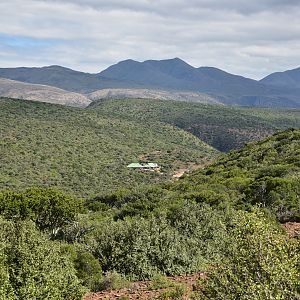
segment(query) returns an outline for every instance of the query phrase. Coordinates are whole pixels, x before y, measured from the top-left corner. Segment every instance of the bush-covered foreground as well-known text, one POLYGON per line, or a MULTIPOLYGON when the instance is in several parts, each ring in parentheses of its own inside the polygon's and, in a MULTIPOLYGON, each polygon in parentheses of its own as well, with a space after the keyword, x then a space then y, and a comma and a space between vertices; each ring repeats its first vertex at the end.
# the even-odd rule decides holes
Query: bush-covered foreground
POLYGON ((40 233, 31 221, 8 221, 1 218, 0 223, 0 299, 6 300, 21 299, 27 300, 38 299, 80 299, 86 290, 81 286, 80 281, 76 275, 76 271, 70 259, 62 253, 60 244, 55 242, 51 242, 40 233))
MULTIPOLYGON (((82 201, 53 189, 32 188, 21 192, 1 191, 0 196, 1 231, 0 236, 0 278, 1 282, 0 299, 79 299, 86 288, 96 291, 105 288, 121 287, 128 284, 128 280, 155 278, 159 275, 174 275, 205 271, 207 277, 199 283, 193 295, 194 299, 255 299, 300 299, 300 236, 288 237, 279 222, 299 221, 300 131, 291 129, 273 136, 264 141, 248 145, 241 150, 233 152, 205 169, 190 174, 175 182, 120 190, 82 201)), ((165 294, 163 299, 172 299, 173 295, 165 294)))
POLYGON ((229 246, 226 251, 223 261, 219 264, 211 267, 207 274, 208 279, 201 282, 202 286, 200 290, 200 299, 251 299, 255 300, 264 299, 299 299, 300 295, 300 241, 290 239, 278 228, 268 221, 264 215, 258 211, 254 213, 246 213, 239 211, 232 219, 232 227, 229 231, 229 246))

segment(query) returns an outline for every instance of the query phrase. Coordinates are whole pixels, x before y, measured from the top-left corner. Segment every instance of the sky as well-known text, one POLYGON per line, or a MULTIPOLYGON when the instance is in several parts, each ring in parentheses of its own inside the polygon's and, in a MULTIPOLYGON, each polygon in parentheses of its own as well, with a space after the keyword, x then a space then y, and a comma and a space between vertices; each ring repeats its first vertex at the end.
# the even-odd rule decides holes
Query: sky
POLYGON ((0 0, 0 67, 36 66, 59 65, 86 72, 96 73, 122 60, 129 59, 140 61, 151 59, 165 59, 178 57, 195 67, 206 66, 213 66, 234 74, 259 79, 273 72, 300 67, 300 0, 106 0, 0 0))

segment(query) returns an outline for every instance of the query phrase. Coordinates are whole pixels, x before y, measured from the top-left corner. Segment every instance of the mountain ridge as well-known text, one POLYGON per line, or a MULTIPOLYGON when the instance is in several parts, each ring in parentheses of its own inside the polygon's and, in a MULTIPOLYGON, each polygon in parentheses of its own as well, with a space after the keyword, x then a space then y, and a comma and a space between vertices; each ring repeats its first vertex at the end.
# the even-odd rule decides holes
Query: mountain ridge
POLYGON ((283 87, 293 89, 300 89, 300 67, 297 68, 280 72, 276 72, 269 75, 260 80, 260 82, 274 86, 283 87))
POLYGON ((69 91, 86 94, 105 89, 148 89, 161 91, 184 92, 194 92, 207 94, 223 104, 244 106, 300 108, 300 74, 299 77, 299 87, 298 89, 297 76, 289 80, 293 83, 289 85, 283 83, 279 84, 271 80, 269 76, 259 81, 237 75, 235 75, 214 67, 194 67, 179 58, 172 59, 156 60, 148 60, 141 62, 130 59, 124 60, 110 66, 101 72, 93 74, 76 71, 71 69, 55 65, 38 68, 30 68, 26 67, 16 68, 0 68, 0 77, 35 84, 43 84, 60 88, 69 91))

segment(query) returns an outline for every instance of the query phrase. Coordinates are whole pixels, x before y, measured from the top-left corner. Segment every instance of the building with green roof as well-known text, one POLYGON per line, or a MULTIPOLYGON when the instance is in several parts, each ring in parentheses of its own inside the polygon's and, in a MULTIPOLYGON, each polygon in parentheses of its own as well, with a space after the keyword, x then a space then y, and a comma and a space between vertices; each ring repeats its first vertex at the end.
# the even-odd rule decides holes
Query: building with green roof
POLYGON ((160 166, 156 163, 146 163, 142 164, 138 163, 132 163, 128 165, 127 168, 143 170, 144 171, 158 171, 160 170, 160 166))

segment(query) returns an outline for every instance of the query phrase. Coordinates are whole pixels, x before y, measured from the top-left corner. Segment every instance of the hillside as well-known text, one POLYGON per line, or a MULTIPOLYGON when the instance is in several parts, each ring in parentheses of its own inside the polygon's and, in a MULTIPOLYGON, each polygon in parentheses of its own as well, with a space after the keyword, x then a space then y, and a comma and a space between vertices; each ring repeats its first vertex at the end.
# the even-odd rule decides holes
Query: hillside
POLYGON ((169 100, 190 102, 203 103, 222 104, 217 98, 207 94, 196 92, 187 92, 169 91, 163 90, 141 89, 120 89, 114 88, 116 89, 104 89, 96 91, 92 93, 88 94, 88 98, 94 101, 105 99, 120 99, 133 98, 148 99, 169 100))
POLYGON ((18 81, 0 78, 0 97, 6 97, 38 101, 72 106, 83 107, 87 106, 92 102, 87 97, 81 94, 66 91, 55 87, 37 84, 30 84, 18 81))
POLYGON ((208 105, 196 103, 189 103, 170 101, 147 100, 137 99, 123 99, 121 100, 114 100, 95 102, 90 105, 90 109, 95 109, 101 114, 108 114, 120 118, 124 118, 128 120, 138 120, 142 122, 154 122, 158 121, 174 125, 191 133, 218 150, 226 152, 233 149, 239 148, 249 141, 259 140, 268 136, 277 131, 291 127, 300 127, 300 110, 284 110, 256 109, 231 107, 216 105, 208 105))
POLYGON ((196 202, 200 204, 206 204, 217 209, 233 208, 247 210, 254 204, 269 209, 276 217, 281 222, 295 221, 300 222, 300 138, 300 129, 291 129, 278 133, 260 142, 250 143, 240 150, 233 151, 209 166, 203 169, 188 173, 176 182, 149 187, 148 191, 144 189, 134 190, 118 197, 112 195, 108 196, 99 196, 89 203, 90 207, 96 207, 94 201, 98 201, 120 209, 116 214, 117 218, 123 218, 128 215, 144 215, 146 207, 150 206, 153 211, 172 206, 179 201, 196 202), (151 195, 151 198, 147 198, 147 194, 151 195))
POLYGON ((283 132, 280 132, 258 143, 251 143, 239 151, 235 151, 204 170, 197 171, 185 178, 182 182, 178 184, 178 189, 196 199, 215 205, 225 206, 228 204, 246 208, 256 204, 269 208, 281 222, 294 221, 300 221, 300 147, 300 129, 290 129, 283 132))
POLYGON ((1 127, 0 138, 1 142, 0 147, 1 154, 0 159, 1 172, 0 179, 0 188, 18 189, 33 186, 55 186, 64 191, 69 191, 79 196, 108 192, 123 186, 137 186, 143 183, 157 182, 171 177, 175 169, 191 164, 202 164, 215 157, 217 151, 208 146, 192 135, 184 131, 159 122, 144 122, 127 120, 108 114, 99 113, 95 110, 87 110, 42 103, 1 98, 0 103, 0 119, 1 127), (126 169, 128 164, 139 160, 152 161, 159 163, 162 167, 162 173, 143 173, 126 169))

